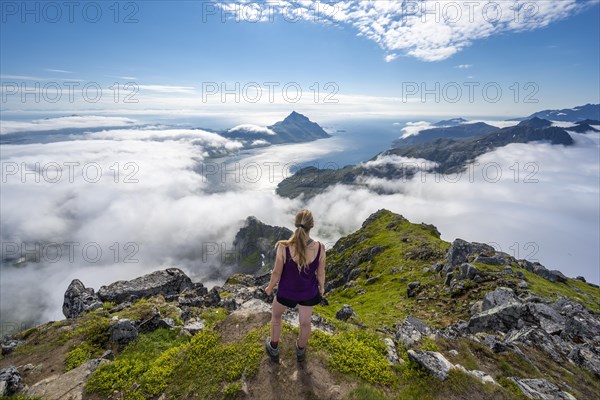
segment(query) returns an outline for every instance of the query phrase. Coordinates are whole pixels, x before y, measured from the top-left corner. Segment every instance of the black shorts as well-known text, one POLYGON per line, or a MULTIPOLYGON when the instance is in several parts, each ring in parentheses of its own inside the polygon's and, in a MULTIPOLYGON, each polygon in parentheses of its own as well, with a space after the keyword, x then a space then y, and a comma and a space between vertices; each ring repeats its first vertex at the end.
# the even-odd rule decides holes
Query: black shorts
POLYGON ((322 298, 319 292, 317 295, 311 299, 298 301, 283 298, 278 295, 276 297, 277 301, 281 304, 291 308, 294 308, 297 304, 305 306, 314 306, 320 303, 322 298))

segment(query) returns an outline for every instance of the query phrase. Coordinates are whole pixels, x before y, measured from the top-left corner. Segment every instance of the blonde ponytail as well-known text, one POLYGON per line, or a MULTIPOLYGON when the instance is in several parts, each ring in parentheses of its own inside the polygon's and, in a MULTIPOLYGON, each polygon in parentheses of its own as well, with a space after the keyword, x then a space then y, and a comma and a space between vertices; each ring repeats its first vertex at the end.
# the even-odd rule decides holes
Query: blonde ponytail
MULTIPOLYGON (((303 209, 296 214, 295 223, 296 228, 291 237, 287 240, 281 240, 276 243, 276 246, 281 244, 287 247, 292 244, 296 245, 297 261, 299 272, 308 267, 308 261, 306 258, 306 243, 309 238, 309 232, 314 224, 312 213, 309 210, 303 209)), ((285 253, 284 255, 284 263, 285 261, 285 253)))

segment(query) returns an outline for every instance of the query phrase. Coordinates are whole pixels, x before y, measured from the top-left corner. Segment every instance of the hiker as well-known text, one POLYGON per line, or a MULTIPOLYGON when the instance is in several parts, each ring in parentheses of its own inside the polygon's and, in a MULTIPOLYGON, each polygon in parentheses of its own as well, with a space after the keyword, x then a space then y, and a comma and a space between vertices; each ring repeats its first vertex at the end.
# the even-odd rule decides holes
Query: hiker
POLYGON ((312 213, 304 208, 295 215, 295 230, 292 236, 287 240, 279 240, 276 244, 276 257, 270 281, 264 292, 269 296, 277 284, 277 293, 272 302, 271 335, 265 342, 266 351, 273 361, 279 362, 279 340, 281 332, 282 316, 286 307, 293 308, 298 304, 300 333, 296 343, 297 360, 300 362, 304 361, 306 348, 311 332, 311 318, 313 307, 320 303, 324 293, 326 252, 323 245, 309 237, 310 230, 314 226, 312 213))

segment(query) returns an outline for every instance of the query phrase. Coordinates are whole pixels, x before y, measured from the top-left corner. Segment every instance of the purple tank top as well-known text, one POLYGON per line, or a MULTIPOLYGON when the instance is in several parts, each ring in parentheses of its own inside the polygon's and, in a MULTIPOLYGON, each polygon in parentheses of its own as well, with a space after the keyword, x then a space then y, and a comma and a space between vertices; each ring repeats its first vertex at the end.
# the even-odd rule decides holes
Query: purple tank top
POLYGON ((298 271, 298 264, 293 260, 288 247, 286 247, 286 260, 283 266, 282 274, 279 281, 278 288, 278 296, 289 300, 300 301, 312 299, 319 293, 316 273, 319 263, 321 244, 317 242, 319 247, 316 258, 301 272, 298 271))

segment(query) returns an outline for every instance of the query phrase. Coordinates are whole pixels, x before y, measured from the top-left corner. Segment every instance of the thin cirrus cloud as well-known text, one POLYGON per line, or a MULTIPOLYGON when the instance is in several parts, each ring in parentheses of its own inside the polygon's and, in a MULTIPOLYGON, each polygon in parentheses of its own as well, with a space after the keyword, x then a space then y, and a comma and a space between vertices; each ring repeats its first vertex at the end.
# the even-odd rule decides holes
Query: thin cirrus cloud
MULTIPOLYGON (((392 53, 384 57, 386 63, 396 58, 395 51, 425 61, 440 61, 450 57, 471 45, 474 41, 509 32, 520 32, 538 29, 568 17, 597 1, 579 2, 575 0, 541 0, 533 2, 480 2, 416 1, 368 1, 349 0, 327 3, 327 8, 319 1, 307 0, 301 2, 281 1, 268 5, 275 11, 280 13, 289 21, 291 15, 325 24, 339 24, 352 26, 358 31, 357 36, 362 36, 377 43, 384 51, 392 53)), ((256 22, 266 22, 271 18, 256 18, 257 9, 249 4, 233 7, 231 3, 222 2, 218 4, 229 17, 256 22)))
POLYGON ((74 72, 60 69, 55 69, 45 68, 44 71, 50 72, 61 73, 67 74, 71 74, 74 72))
POLYGON ((195 89, 194 87, 182 86, 157 85, 156 85, 138 85, 139 90, 144 90, 157 92, 164 93, 194 93, 195 89))

